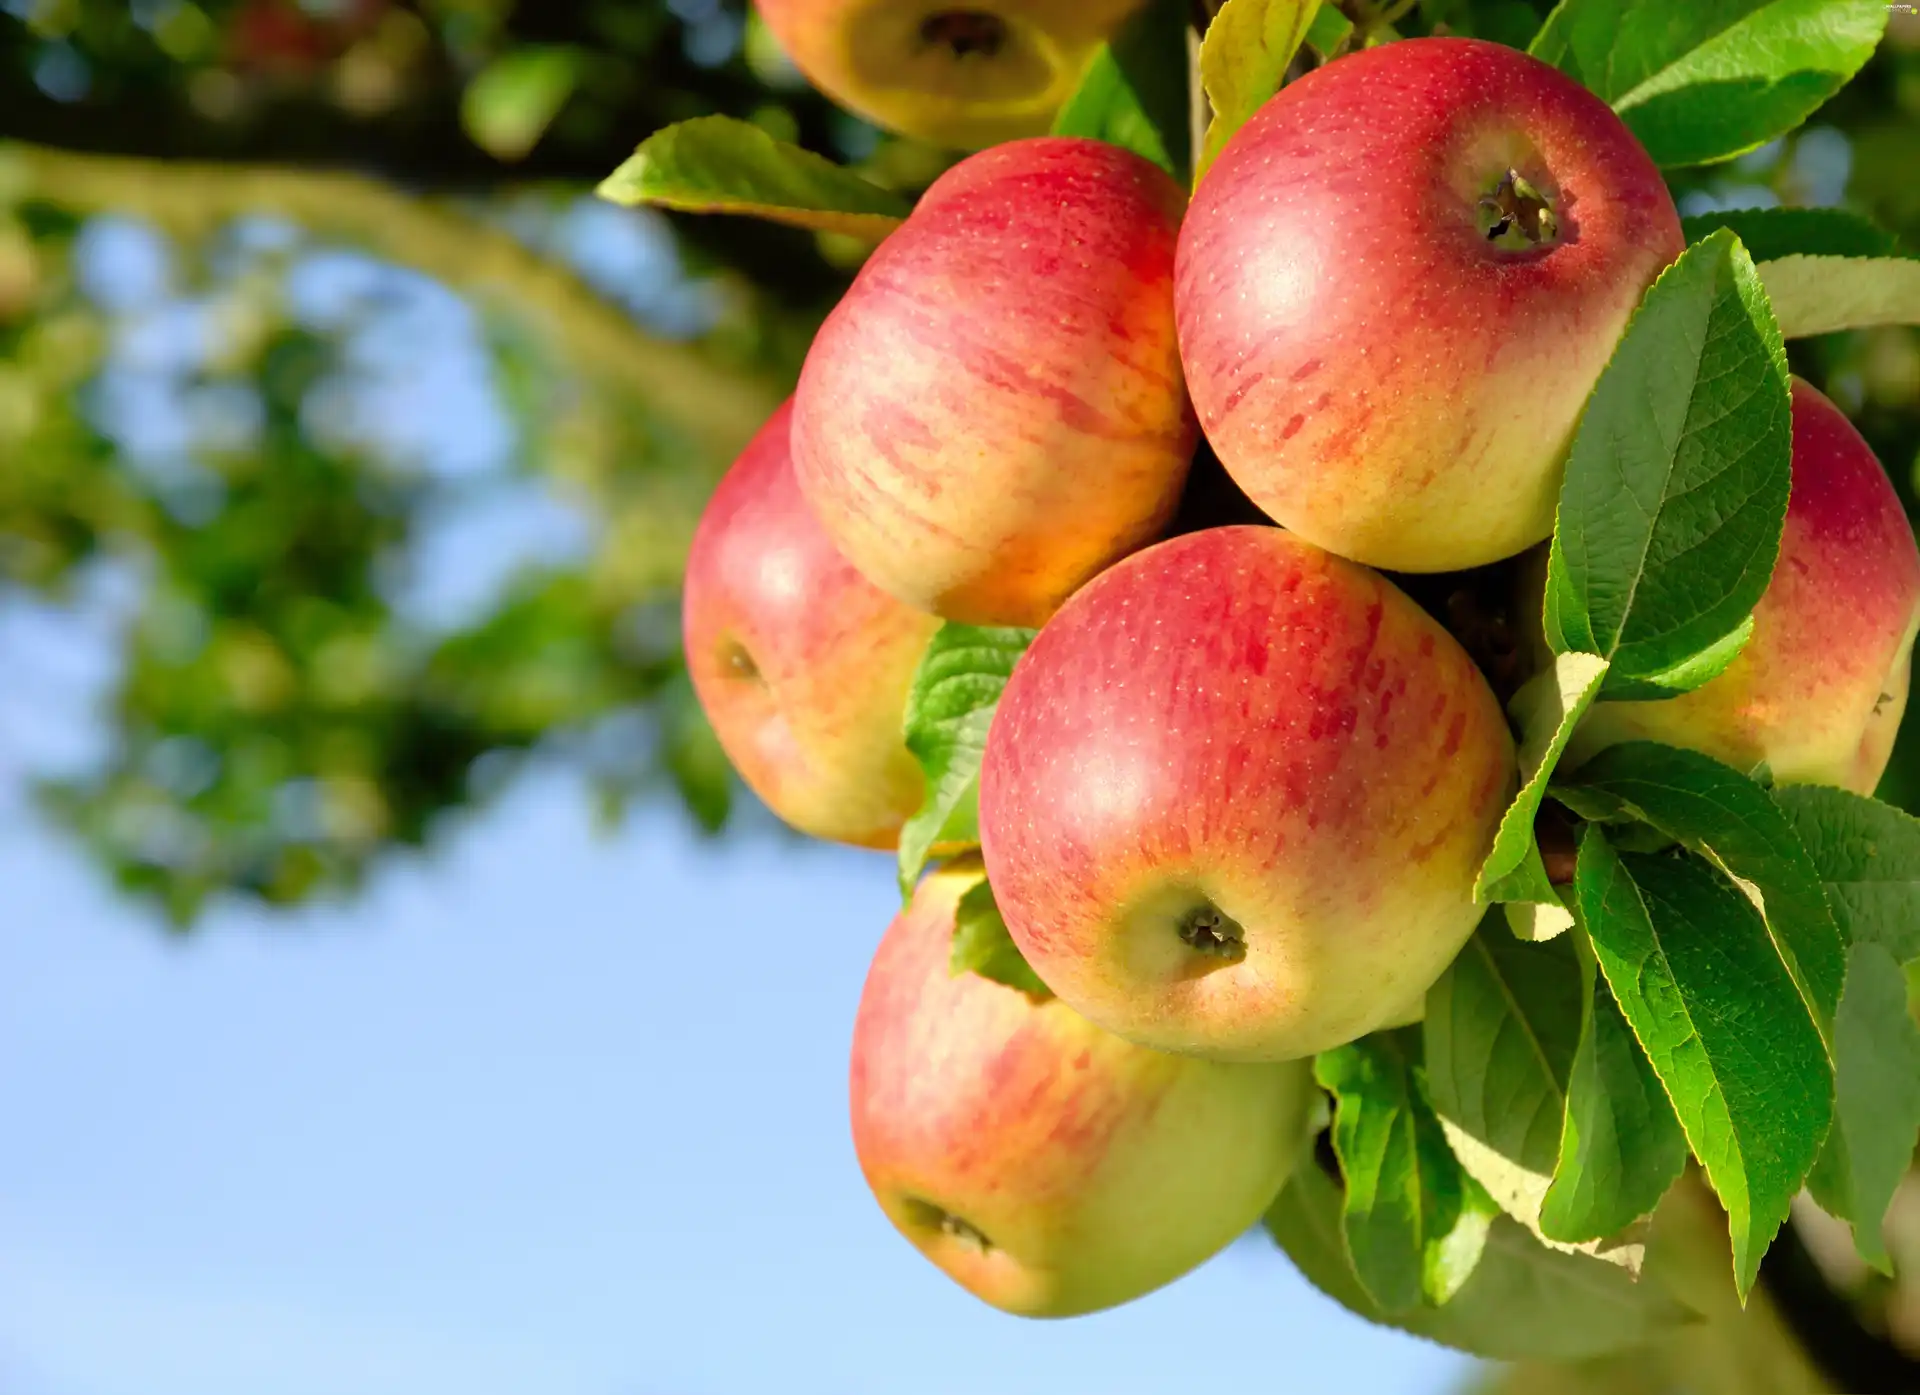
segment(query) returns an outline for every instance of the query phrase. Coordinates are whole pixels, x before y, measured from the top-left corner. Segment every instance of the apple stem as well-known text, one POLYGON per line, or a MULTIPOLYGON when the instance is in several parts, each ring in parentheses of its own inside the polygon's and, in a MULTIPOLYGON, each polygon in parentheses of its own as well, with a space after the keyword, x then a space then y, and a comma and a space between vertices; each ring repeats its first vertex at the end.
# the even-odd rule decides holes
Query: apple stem
POLYGON ((1181 916, 1177 932, 1182 942, 1203 954, 1232 961, 1245 958, 1245 930, 1232 918, 1210 903, 1204 903, 1181 916))
POLYGON ((982 11, 952 10, 931 14, 921 23, 920 36, 923 46, 947 48, 957 60, 977 55, 989 59, 997 56, 1004 47, 1009 34, 1006 22, 998 15, 982 11))
POLYGON ((1508 250, 1531 251, 1554 245, 1558 237, 1558 219, 1551 201, 1515 169, 1509 168, 1494 188, 1478 202, 1481 231, 1488 242, 1508 250))

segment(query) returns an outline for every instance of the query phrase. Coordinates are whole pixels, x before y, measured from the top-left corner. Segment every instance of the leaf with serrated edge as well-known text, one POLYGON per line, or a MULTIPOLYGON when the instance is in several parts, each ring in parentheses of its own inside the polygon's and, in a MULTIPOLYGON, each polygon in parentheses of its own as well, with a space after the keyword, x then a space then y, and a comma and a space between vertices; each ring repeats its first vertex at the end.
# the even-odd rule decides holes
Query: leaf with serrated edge
POLYGON ((1406 1030, 1373 1035, 1315 1058, 1315 1079, 1335 1097, 1332 1138, 1346 1184, 1344 1231, 1355 1272, 1375 1303, 1393 1312, 1447 1301, 1469 1277, 1493 1208, 1460 1168, 1422 1091, 1417 1069, 1418 1035, 1406 1030))
POLYGON ((1808 1184, 1816 1200, 1831 1213, 1851 1222, 1857 1251, 1865 1262, 1887 1275, 1894 1273, 1882 1230, 1894 1193, 1909 1170, 1920 1133, 1920 1032, 1909 1012, 1906 977, 1892 955, 1880 944, 1865 941, 1850 947, 1846 985, 1835 1024, 1836 1086, 1836 1123, 1808 1184))
POLYGON ((1519 940, 1534 943, 1545 943, 1555 939, 1574 927, 1577 918, 1563 900, 1558 899, 1552 904, 1519 901, 1502 903, 1501 907, 1511 933, 1519 940))
POLYGON ((689 212, 739 214, 811 230, 839 233, 871 241, 881 240, 910 214, 910 205, 897 195, 814 153, 778 140, 750 123, 713 115, 682 122, 655 133, 597 189, 600 196, 622 206, 643 204, 689 212))
POLYGON ((1628 815, 1720 863, 1729 875, 1758 889, 1770 934, 1825 1038, 1829 1037, 1846 970, 1846 943, 1830 908, 1819 872, 1793 825, 1765 788, 1731 767, 1701 753, 1648 742, 1629 742, 1601 751, 1563 785, 1554 785, 1553 797, 1585 818, 1603 820, 1628 815))
POLYGON ((1537 1172, 1551 1169, 1556 1155, 1567 1078, 1578 1040, 1581 994, 1580 961, 1566 939, 1540 946, 1519 942, 1491 919, 1482 925, 1428 994, 1423 1029, 1424 1053, 1429 1094, 1436 1112, 1510 1160, 1537 1172))
POLYGON ((1584 1000, 1579 1041, 1569 1077, 1557 1161, 1540 1204, 1539 1225, 1544 1236, 1564 1242, 1596 1242, 1619 1233, 1650 1212, 1685 1169, 1687 1143, 1667 1095, 1595 964, 1583 955, 1584 1000))
POLYGON ((1694 1153, 1728 1213, 1737 1291, 1744 1297, 1753 1285, 1760 1263, 1823 1143, 1832 1115, 1832 1073, 1820 1037, 1753 904, 1714 868, 1691 855, 1617 854, 1596 826, 1582 830, 1576 885, 1584 922, 1609 986, 1668 1094, 1694 1153))
POLYGON ((955 976, 969 971, 1040 1000, 1053 996, 1012 939, 984 873, 979 882, 962 895, 956 906, 950 969, 955 976))
POLYGON ((1898 237, 1858 214, 1834 208, 1749 208, 1716 211, 1683 219, 1683 235, 1691 244, 1724 227, 1732 230, 1741 240, 1757 264, 1797 255, 1850 258, 1900 257, 1898 237))
POLYGON ((1523 729, 1519 757, 1521 790, 1504 814, 1492 848, 1477 878, 1474 897, 1480 902, 1519 901, 1558 906, 1558 898, 1546 874, 1535 839, 1535 821, 1551 775, 1574 730, 1598 694, 1608 669, 1607 661, 1588 653, 1558 653, 1551 668, 1525 685, 1509 705, 1523 729))
POLYGON ((1636 1277, 1641 1271, 1645 1255, 1645 1224, 1631 1223, 1614 1234, 1590 1241, 1569 1243, 1549 1236, 1540 1226, 1539 1215, 1551 1181, 1550 1175, 1525 1168, 1492 1149, 1442 1115, 1441 1122, 1446 1138, 1466 1174, 1487 1191, 1491 1200, 1506 1217, 1525 1227, 1535 1240, 1552 1249, 1569 1254, 1582 1254, 1617 1266, 1636 1277))
POLYGON ((1880 0, 1664 0, 1562 0, 1530 48, 1535 55, 1563 69, 1611 103, 1659 163, 1666 166, 1699 164, 1736 156, 1794 128, 1859 71, 1879 43, 1890 8, 1880 0))
POLYGON ((1722 675, 1741 654, 1752 637, 1755 627, 1754 617, 1750 614, 1732 631, 1666 668, 1645 673, 1630 682, 1630 690, 1636 695, 1655 700, 1692 691, 1722 675))
POLYGON ((1895 325, 1920 325, 1920 260, 1909 258, 1853 258, 1802 255, 1786 257, 1763 263, 1758 270, 1785 338, 1800 338, 1846 330, 1895 325))
POLYGON ((1541 1232, 1538 1217, 1557 1154, 1569 1073, 1578 1039, 1582 994, 1581 961, 1567 938, 1550 945, 1522 944, 1490 920, 1483 926, 1429 993, 1423 1028, 1428 1092, 1456 1158, 1502 1209, 1546 1243, 1566 1250, 1581 1250, 1637 1270, 1643 1247, 1636 1243, 1566 1244, 1541 1232))
POLYGON ((922 806, 903 826, 898 846, 898 868, 903 899, 909 896, 934 846, 972 846, 978 843, 978 777, 991 720, 1012 669, 1036 632, 1024 629, 977 627, 948 623, 935 633, 910 685, 904 725, 905 744, 924 770, 926 788, 922 806))
POLYGON ((1553 650, 1605 655, 1611 661, 1602 696, 1623 698, 1668 697, 1677 678, 1704 679, 1712 670, 1688 661, 1725 643, 1743 625, 1767 587, 1780 544, 1790 483, 1790 399, 1784 349, 1751 261, 1731 232, 1721 231, 1688 249, 1650 289, 1589 401, 1569 458, 1550 551, 1543 620, 1553 650))
POLYGON ((1122 146, 1161 166, 1184 185, 1190 181, 1193 164, 1188 26, 1187 0, 1149 0, 1091 59, 1080 83, 1056 116, 1052 133, 1101 140, 1122 146))
POLYGON ((1817 786, 1792 786, 1772 790, 1772 798, 1790 820, 1826 888, 1829 903, 1848 942, 1868 941, 1882 945, 1903 965, 1920 960, 1920 820, 1883 802, 1836 788, 1817 786))
POLYGON ((1275 1240, 1312 1284, 1363 1318, 1493 1360, 1577 1361, 1637 1347, 1694 1318, 1649 1271, 1636 1283, 1618 1267, 1545 1247, 1509 1218, 1494 1219, 1474 1275, 1443 1308, 1421 1307, 1390 1314, 1371 1301, 1357 1280, 1343 1240, 1341 1187, 1310 1159, 1302 1163, 1267 1214, 1266 1225, 1275 1240))
POLYGON ((1200 71, 1212 113, 1197 166, 1196 179, 1201 178, 1229 139, 1280 87, 1288 69, 1319 12, 1321 0, 1226 0, 1208 27, 1200 52, 1200 71))

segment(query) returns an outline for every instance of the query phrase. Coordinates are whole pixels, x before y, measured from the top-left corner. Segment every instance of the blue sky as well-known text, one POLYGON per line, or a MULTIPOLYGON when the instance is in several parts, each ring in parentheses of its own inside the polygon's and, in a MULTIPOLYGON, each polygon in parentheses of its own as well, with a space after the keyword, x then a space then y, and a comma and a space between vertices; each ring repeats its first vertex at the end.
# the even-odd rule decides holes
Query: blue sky
POLYGON ((1160 1295, 1112 1314, 1065 1324, 1032 1324, 994 1314, 952 1286, 893 1234, 863 1188, 846 1132, 845 1051, 866 959, 893 906, 889 867, 868 855, 798 847, 761 828, 719 845, 700 843, 663 810, 601 838, 569 779, 536 777, 432 860, 392 868, 360 904, 277 919, 228 911, 182 943, 109 895, 72 851, 14 811, 0 829, 9 910, 0 937, 0 1237, 0 1388, 12 1395, 734 1395, 885 1392, 936 1395, 1274 1389, 1420 1393, 1450 1388, 1466 1367, 1437 1348, 1367 1327, 1309 1289, 1275 1251, 1247 1243, 1160 1295))

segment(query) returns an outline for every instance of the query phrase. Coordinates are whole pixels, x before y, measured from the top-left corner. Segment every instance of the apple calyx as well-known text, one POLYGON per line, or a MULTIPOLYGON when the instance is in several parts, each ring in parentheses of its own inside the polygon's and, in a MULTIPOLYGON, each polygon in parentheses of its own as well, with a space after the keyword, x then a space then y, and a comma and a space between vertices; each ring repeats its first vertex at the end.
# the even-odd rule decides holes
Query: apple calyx
POLYGON ((745 681, 764 683, 764 677, 759 666, 745 645, 736 640, 728 640, 725 644, 722 656, 725 667, 730 676, 745 681))
POLYGON ((1542 250, 1558 244, 1559 220, 1551 200, 1515 169, 1508 168, 1491 190, 1477 202, 1480 231, 1489 243, 1504 250, 1523 252, 1542 250))
POLYGON ((927 17, 920 26, 920 41, 925 48, 946 48, 957 60, 976 56, 991 59, 999 55, 1009 38, 1007 22, 996 14, 977 10, 956 9, 938 12, 927 17))
POLYGON ((1231 962, 1239 962, 1246 954, 1245 931, 1241 925, 1209 901, 1186 912, 1178 921, 1177 933, 1181 941, 1203 955, 1231 962))
POLYGON ((926 1229, 937 1230, 944 1236, 981 1254, 991 1251, 994 1247, 986 1235, 971 1223, 934 1203, 915 1197, 908 1197, 905 1204, 915 1221, 926 1229))

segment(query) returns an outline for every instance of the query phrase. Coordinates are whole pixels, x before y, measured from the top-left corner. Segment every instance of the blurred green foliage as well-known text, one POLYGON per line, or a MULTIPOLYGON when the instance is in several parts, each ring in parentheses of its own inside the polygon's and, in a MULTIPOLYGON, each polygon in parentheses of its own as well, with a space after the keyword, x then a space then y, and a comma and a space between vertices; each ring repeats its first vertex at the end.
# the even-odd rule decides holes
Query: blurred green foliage
MULTIPOLYGON (((812 327, 845 283, 854 251, 803 233, 730 219, 666 219, 586 203, 586 193, 659 125, 712 111, 745 118, 911 193, 952 158, 876 132, 810 93, 737 0, 0 0, 0 589, 71 614, 105 604, 118 642, 97 760, 37 771, 46 804, 118 880, 186 925, 211 897, 232 892, 282 903, 355 886, 390 848, 427 845, 450 817, 490 796, 535 752, 583 771, 611 818, 648 790, 669 789, 705 828, 726 822, 736 791, 688 689, 678 655, 676 577, 697 509, 728 459, 789 383, 812 327), (572 520, 573 543, 503 560, 485 535, 442 557, 445 518, 500 497, 544 501, 572 520), (127 305, 96 283, 103 236, 132 229, 169 258, 165 294, 127 305), (296 284, 324 262, 384 287, 354 319, 315 317, 296 284), (449 617, 412 598, 422 579, 480 557, 501 574, 449 617), (459 332, 423 340, 384 298, 438 308, 459 332), (426 372, 441 355, 467 362, 480 397, 426 372), (433 461, 483 436, 495 443, 485 469, 433 461), (184 315, 200 338, 191 354, 164 346, 184 315)), ((1846 201, 1920 244, 1920 17, 1901 13, 1870 69, 1791 141, 1674 181, 1687 208, 1846 201)), ((1859 421, 1911 502, 1920 452, 1920 334, 1886 329, 1796 345, 1795 368, 1825 386, 1859 421)), ((1465 32, 1522 44, 1548 8, 1544 0, 1425 0, 1390 7, 1402 32, 1465 32)), ((1920 810, 1920 719, 1903 738, 1887 793, 1920 810)))

